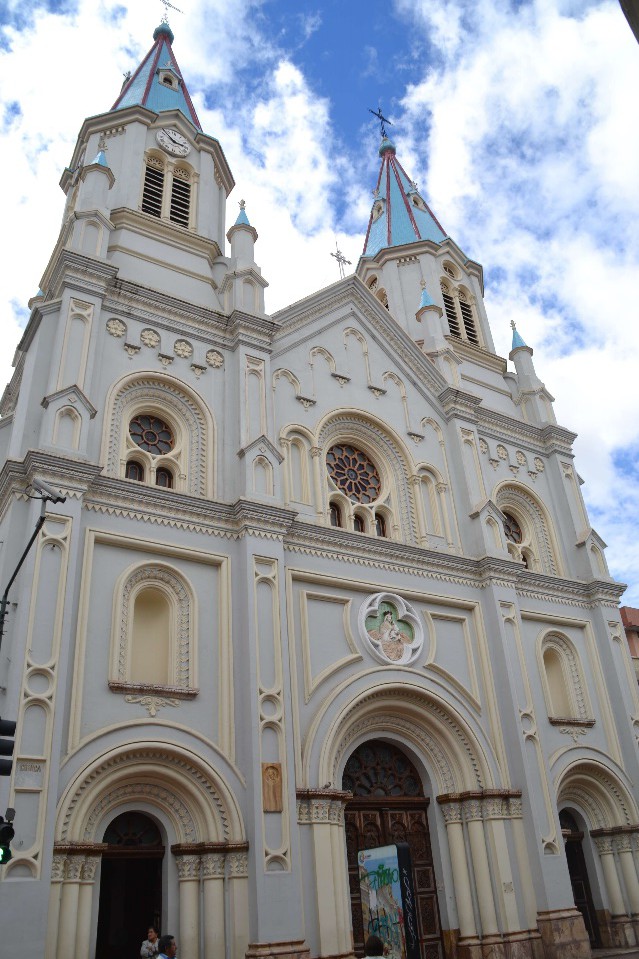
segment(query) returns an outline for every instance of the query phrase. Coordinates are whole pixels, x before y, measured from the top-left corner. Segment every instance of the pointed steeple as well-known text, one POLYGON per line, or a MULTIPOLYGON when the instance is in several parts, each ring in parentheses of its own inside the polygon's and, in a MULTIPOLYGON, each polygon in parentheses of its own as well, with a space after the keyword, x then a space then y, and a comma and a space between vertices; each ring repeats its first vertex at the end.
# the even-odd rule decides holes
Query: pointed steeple
POLYGON ((526 344, 521 336, 516 329, 516 325, 514 320, 511 320, 511 326, 513 333, 511 351, 515 350, 519 348, 527 348, 527 344, 526 344))
POLYGON ((139 67, 125 83, 112 109, 117 110, 136 105, 141 105, 157 113, 177 108, 200 132, 202 129, 180 70, 172 50, 173 34, 167 22, 162 22, 153 33, 153 45, 139 67))
POLYGON ((396 147, 388 137, 384 134, 379 149, 381 164, 368 226, 363 255, 374 256, 381 248, 397 246, 420 240, 431 240, 438 243, 445 239, 446 233, 419 193, 416 183, 410 179, 396 157, 396 147))

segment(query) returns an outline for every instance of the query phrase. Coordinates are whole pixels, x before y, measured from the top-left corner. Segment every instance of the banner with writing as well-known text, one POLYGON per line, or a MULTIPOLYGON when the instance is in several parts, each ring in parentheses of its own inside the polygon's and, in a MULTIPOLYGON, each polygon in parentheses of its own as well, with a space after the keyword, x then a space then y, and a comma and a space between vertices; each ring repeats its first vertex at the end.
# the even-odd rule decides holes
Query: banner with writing
POLYGON ((415 899, 409 846, 405 843, 358 851, 359 876, 365 940, 369 935, 377 935, 385 945, 385 955, 390 959, 420 959, 420 952, 415 899))

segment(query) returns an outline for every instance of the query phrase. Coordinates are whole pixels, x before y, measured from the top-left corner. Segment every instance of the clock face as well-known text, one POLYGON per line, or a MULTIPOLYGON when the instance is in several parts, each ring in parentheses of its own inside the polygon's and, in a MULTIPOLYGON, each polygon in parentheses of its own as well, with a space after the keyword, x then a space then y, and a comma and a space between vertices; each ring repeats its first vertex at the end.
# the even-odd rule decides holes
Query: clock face
POLYGON ((158 144, 167 152, 173 155, 183 157, 187 156, 191 148, 186 138, 176 130, 171 128, 163 128, 157 131, 156 137, 158 144))

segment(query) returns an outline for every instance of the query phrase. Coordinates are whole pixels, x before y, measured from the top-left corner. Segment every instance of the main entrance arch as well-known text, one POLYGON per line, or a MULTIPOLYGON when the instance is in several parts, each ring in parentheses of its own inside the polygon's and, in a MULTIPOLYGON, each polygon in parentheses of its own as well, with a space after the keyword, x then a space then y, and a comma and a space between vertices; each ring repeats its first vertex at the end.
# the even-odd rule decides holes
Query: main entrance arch
POLYGON ((363 928, 358 871, 357 854, 359 850, 400 843, 408 843, 411 854, 421 952, 423 959, 441 959, 443 953, 439 912, 427 815, 428 803, 419 774, 407 756, 396 746, 380 740, 372 740, 362 744, 347 758, 341 787, 354 795, 345 810, 345 826, 355 953, 362 957, 366 938, 371 931, 363 928))
POLYGON ((125 812, 116 817, 106 829, 103 840, 107 847, 102 854, 96 950, 96 959, 109 959, 115 955, 139 955, 140 944, 151 924, 158 932, 162 927, 162 865, 165 849, 159 828, 151 818, 139 812, 125 812))

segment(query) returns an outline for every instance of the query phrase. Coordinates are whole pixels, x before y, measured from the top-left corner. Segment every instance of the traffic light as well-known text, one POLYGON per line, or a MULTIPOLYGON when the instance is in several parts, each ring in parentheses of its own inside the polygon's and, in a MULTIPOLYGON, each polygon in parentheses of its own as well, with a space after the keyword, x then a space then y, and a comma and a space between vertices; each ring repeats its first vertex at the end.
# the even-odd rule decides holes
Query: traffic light
MULTIPOLYGON (((0 757, 11 757, 14 749, 14 739, 16 727, 16 722, 0 719, 0 757)), ((11 758, 0 758, 0 776, 10 776, 13 762, 11 758)))
POLYGON ((12 822, 5 822, 4 818, 0 816, 0 865, 3 865, 12 859, 12 852, 10 846, 11 841, 15 834, 12 822))

